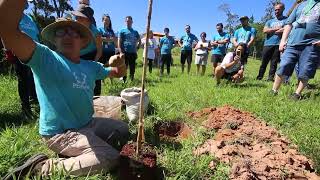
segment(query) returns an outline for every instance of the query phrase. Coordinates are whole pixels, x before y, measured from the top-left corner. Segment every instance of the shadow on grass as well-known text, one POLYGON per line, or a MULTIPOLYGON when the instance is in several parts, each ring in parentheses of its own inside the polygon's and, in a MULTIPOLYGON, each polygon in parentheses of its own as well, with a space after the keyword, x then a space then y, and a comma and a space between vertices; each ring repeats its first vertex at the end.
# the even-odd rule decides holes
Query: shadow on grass
POLYGON ((251 88, 253 87, 264 88, 268 87, 268 85, 260 83, 248 82, 247 81, 239 84, 234 84, 233 82, 231 87, 242 88, 251 88))
POLYGON ((0 132, 7 127, 10 128, 23 125, 31 123, 36 120, 28 120, 23 116, 21 112, 16 112, 14 113, 4 113, 0 114, 0 132))

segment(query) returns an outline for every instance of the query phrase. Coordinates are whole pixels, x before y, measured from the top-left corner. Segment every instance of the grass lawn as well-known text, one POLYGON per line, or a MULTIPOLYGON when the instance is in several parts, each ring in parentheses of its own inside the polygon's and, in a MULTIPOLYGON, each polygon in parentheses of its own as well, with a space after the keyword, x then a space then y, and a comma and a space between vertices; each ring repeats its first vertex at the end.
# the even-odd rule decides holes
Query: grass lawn
MULTIPOLYGON (((148 142, 154 143, 153 124, 159 121, 166 121, 175 120, 184 121, 191 125, 195 131, 196 136, 182 142, 182 146, 177 146, 170 144, 158 144, 157 149, 159 153, 158 160, 159 165, 164 168, 164 174, 167 179, 228 179, 229 166, 223 164, 219 165, 216 172, 209 171, 208 164, 213 157, 206 156, 196 157, 192 155, 192 150, 203 142, 207 138, 214 135, 214 132, 208 132, 186 116, 186 112, 199 110, 206 107, 216 107, 228 104, 245 111, 249 111, 276 128, 298 146, 300 151, 314 161, 318 174, 320 170, 320 91, 320 73, 310 83, 319 85, 317 89, 304 91, 307 99, 297 102, 288 99, 288 95, 294 91, 296 79, 292 79, 292 84, 281 88, 279 95, 274 97, 267 94, 273 84, 265 81, 256 81, 255 78, 261 61, 250 60, 246 68, 246 80, 242 84, 236 85, 223 82, 218 88, 210 76, 211 65, 203 77, 195 76, 195 64, 190 75, 182 74, 179 66, 173 66, 171 76, 159 78, 158 68, 147 78, 147 86, 153 111, 146 116, 146 136, 148 142)), ((42 152, 55 156, 41 141, 38 132, 38 121, 25 122, 20 115, 20 106, 17 91, 17 82, 15 77, 0 76, 0 160, 0 176, 4 175, 8 169, 14 166, 33 153, 42 152)), ((139 66, 135 81, 124 84, 115 80, 111 86, 110 80, 105 80, 103 87, 103 95, 119 95, 121 90, 127 87, 139 86, 142 66, 139 66)), ((115 179, 115 175, 83 177, 83 179, 115 179)), ((51 179, 62 179, 63 175, 58 171, 51 179)), ((174 63, 179 65, 179 58, 175 55, 174 63)), ((131 125, 131 132, 135 134, 135 125, 131 125)))

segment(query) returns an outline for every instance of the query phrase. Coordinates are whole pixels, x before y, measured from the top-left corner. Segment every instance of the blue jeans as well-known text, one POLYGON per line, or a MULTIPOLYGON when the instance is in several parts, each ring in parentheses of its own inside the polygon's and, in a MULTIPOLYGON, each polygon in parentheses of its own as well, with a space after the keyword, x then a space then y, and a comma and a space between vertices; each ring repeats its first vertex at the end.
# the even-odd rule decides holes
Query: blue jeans
POLYGON ((297 76, 299 80, 303 80, 307 81, 310 79, 314 78, 320 56, 320 48, 313 45, 307 45, 305 46, 288 46, 286 50, 284 52, 281 57, 280 67, 276 73, 280 76, 291 76, 293 72, 296 65, 297 64, 298 65, 297 72, 297 76))

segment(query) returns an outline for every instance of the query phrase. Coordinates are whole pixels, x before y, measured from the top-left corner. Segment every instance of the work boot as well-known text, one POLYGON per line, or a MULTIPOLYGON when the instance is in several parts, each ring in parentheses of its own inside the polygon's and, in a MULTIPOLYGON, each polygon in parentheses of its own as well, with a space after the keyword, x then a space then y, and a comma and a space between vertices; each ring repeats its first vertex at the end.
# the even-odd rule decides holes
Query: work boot
POLYGON ((35 168, 35 167, 39 168, 41 167, 37 166, 38 164, 43 162, 48 159, 48 155, 47 157, 46 155, 41 153, 42 154, 38 154, 34 155, 28 159, 25 163, 20 166, 16 168, 15 168, 5 176, 4 175, 3 180, 11 180, 20 179, 24 179, 24 177, 31 173, 32 173, 35 168))

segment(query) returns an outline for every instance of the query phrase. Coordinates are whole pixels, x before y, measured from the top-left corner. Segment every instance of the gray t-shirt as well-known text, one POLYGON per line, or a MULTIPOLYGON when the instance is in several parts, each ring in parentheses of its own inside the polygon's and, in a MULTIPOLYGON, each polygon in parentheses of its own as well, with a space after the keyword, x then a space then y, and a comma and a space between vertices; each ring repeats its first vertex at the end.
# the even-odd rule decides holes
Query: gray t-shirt
POLYGON ((287 21, 286 24, 292 24, 293 28, 289 36, 288 41, 288 46, 292 46, 303 45, 311 44, 316 41, 320 40, 320 0, 309 0, 302 3, 296 8, 295 9, 290 16, 287 21))

